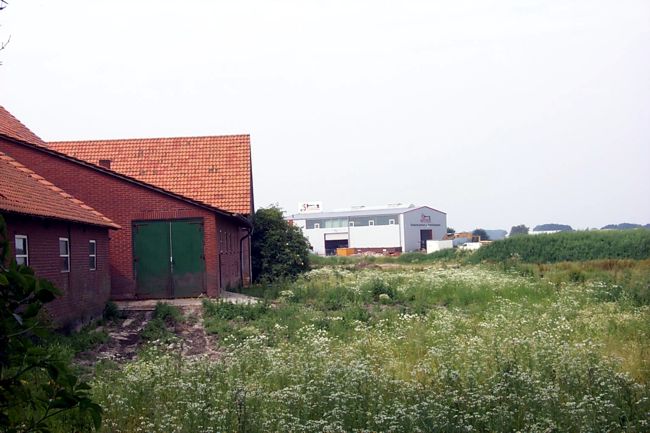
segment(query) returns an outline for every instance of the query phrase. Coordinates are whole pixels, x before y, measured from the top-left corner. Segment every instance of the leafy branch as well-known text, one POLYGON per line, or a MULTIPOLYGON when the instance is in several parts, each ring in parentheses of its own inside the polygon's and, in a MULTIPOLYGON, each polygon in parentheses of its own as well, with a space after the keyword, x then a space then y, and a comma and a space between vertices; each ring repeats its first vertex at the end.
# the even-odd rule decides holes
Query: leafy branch
POLYGON ((29 267, 17 265, 11 255, 4 218, 0 217, 0 431, 9 433, 28 432, 44 433, 49 431, 50 421, 62 413, 72 410, 76 410, 91 417, 96 430, 100 427, 102 410, 90 397, 90 386, 72 373, 68 364, 59 359, 43 345, 52 337, 51 331, 42 319, 42 307, 61 293, 49 281, 37 277, 29 267))

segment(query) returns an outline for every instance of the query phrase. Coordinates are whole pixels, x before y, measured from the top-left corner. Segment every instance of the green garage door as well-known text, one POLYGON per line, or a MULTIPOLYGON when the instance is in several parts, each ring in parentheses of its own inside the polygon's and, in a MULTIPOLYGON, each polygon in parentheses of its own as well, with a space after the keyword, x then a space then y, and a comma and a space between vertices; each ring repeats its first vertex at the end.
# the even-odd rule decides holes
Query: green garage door
POLYGON ((201 220, 175 220, 173 221, 157 221, 135 222, 133 226, 134 254, 134 266, 137 286, 136 293, 139 298, 165 298, 197 296, 205 291, 205 259, 203 253, 203 229, 201 220))

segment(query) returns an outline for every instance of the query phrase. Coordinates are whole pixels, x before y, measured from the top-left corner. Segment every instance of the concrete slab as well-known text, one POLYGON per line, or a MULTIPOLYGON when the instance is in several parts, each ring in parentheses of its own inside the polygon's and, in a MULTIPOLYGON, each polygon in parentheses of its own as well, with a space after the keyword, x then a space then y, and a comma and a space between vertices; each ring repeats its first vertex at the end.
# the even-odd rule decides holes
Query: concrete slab
MULTIPOLYGON (((114 301, 120 311, 153 311, 157 303, 160 302, 175 306, 182 309, 193 308, 197 308, 201 306, 204 299, 210 299, 212 298, 200 297, 196 298, 157 299, 146 300, 114 301)), ((257 303, 260 299, 239 293, 223 291, 220 298, 214 298, 215 301, 220 299, 227 302, 245 304, 257 303)))

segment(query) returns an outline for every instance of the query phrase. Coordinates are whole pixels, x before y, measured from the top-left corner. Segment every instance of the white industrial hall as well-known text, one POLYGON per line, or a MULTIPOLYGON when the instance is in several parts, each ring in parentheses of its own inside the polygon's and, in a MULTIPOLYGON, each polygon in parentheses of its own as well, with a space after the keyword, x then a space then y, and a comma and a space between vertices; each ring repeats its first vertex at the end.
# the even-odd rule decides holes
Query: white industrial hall
POLYGON ((302 203, 299 207, 301 212, 287 217, 290 222, 301 229, 308 240, 314 253, 320 255, 335 255, 338 248, 354 249, 355 253, 373 252, 386 254, 391 253, 418 251, 426 249, 426 240, 442 240, 446 233, 446 213, 428 206, 403 205, 399 204, 374 207, 360 206, 328 212, 322 210, 322 203, 302 203))

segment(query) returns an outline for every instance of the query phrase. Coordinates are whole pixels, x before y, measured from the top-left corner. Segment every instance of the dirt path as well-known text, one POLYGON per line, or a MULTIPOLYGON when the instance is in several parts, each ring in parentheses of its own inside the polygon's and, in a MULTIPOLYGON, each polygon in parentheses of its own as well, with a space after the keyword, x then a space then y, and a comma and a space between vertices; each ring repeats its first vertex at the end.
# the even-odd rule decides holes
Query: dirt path
MULTIPOLYGON (((105 331, 108 335, 108 340, 91 350, 77 354, 76 359, 77 363, 83 366, 91 367, 101 360, 109 360, 119 363, 127 362, 137 357, 138 350, 146 343, 140 335, 152 317, 157 302, 164 302, 179 308, 183 314, 184 320, 178 323, 170 330, 178 339, 176 343, 180 345, 183 355, 187 357, 201 357, 206 356, 211 359, 217 359, 221 356, 218 347, 218 336, 206 333, 203 324, 203 312, 202 303, 204 298, 155 300, 115 302, 122 314, 122 318, 107 323, 95 329, 95 332, 105 331)), ((220 299, 228 302, 239 303, 252 303, 259 302, 256 298, 232 292, 225 292, 220 299)))

